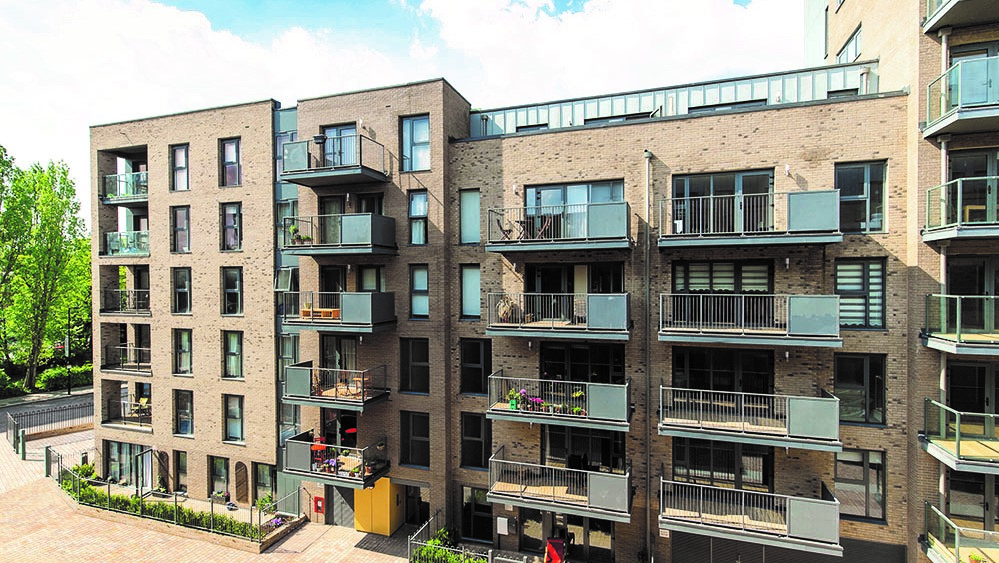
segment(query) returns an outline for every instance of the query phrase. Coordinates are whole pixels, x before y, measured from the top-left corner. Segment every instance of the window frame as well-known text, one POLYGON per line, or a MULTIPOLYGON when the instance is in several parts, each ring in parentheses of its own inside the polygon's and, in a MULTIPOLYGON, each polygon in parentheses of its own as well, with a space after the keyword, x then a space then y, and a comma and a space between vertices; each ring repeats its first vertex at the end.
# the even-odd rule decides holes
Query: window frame
POLYGON ((173 434, 179 436, 193 437, 195 433, 194 405, 194 394, 192 390, 178 389, 174 389, 173 404, 174 409, 173 424, 173 434), (186 396, 189 408, 186 412, 189 421, 189 431, 185 432, 181 431, 181 426, 182 416, 185 412, 180 409, 181 401, 182 396, 186 396))
POLYGON ((245 373, 243 367, 244 343, 244 336, 243 331, 236 331, 224 330, 222 333, 222 356, 221 379, 245 379, 245 373), (234 361, 239 365, 236 374, 230 373, 230 360, 234 361), (231 350, 230 345, 233 336, 235 336, 235 348, 231 350))
POLYGON ((208 468, 207 475, 210 494, 216 491, 220 491, 224 494, 229 492, 230 477, 229 464, 229 458, 220 456, 208 455, 208 468), (214 488, 220 477, 224 483, 224 488, 218 489, 214 488), (223 471, 221 476, 216 474, 216 469, 220 467, 223 471))
POLYGON ((400 465, 429 469, 431 464, 430 417, 429 413, 403 410, 400 413, 401 422, 400 429, 400 465), (414 422, 415 418, 425 418, 427 432, 427 436, 418 436, 413 434, 414 428, 414 422), (424 456, 426 460, 426 464, 421 463, 424 456), (421 459, 415 459, 417 455, 421 459))
POLYGON ((430 394, 430 363, 429 359, 430 351, 429 339, 423 338, 401 338, 400 343, 400 367, 399 390, 403 393, 430 394), (425 345, 426 362, 413 361, 414 349, 418 345, 425 345), (414 372, 425 367, 425 385, 414 385, 414 380, 419 384, 424 382, 414 378, 414 372))
POLYGON ((462 491, 461 504, 461 524, 459 532, 462 539, 468 541, 487 543, 493 543, 493 531, 492 522, 493 516, 492 503, 486 502, 479 502, 479 498, 486 499, 488 490, 483 488, 462 485, 462 491), (481 518, 483 530, 479 530, 475 523, 481 518), (476 537, 477 530, 483 537, 476 537), (488 506, 488 515, 483 508, 488 506), (466 529, 466 525, 470 525, 471 529, 466 529), (488 533, 488 539, 484 537, 488 533))
POLYGON ((225 394, 222 396, 223 402, 223 442, 228 442, 245 443, 245 421, 244 398, 242 395, 225 394), (238 424, 238 435, 230 432, 231 426, 234 423, 238 424), (232 407, 235 407, 235 416, 233 413, 232 407))
POLYGON ((278 345, 277 360, 279 372, 279 381, 285 382, 285 375, 286 367, 298 363, 298 359, 300 355, 300 342, 298 333, 280 333, 278 336, 278 345), (290 355, 286 354, 290 350, 290 355))
POLYGON ((481 243, 481 197, 480 190, 476 189, 465 189, 459 191, 459 244, 466 245, 476 245, 481 243), (474 200, 467 201, 465 200, 474 196, 474 200))
POLYGON ((224 138, 219 140, 219 187, 237 187, 242 185, 241 164, 241 137, 232 137, 230 138, 224 138), (227 160, 226 154, 228 145, 234 145, 235 160, 231 161, 227 160), (230 183, 228 175, 231 166, 234 168, 235 176, 235 181, 230 183))
POLYGON ((460 393, 474 395, 488 395, 488 378, 491 373, 491 366, 492 352, 490 339, 483 339, 461 338, 459 342, 460 393), (466 361, 465 346, 478 346, 480 359, 478 363, 466 361), (474 387, 469 384, 473 378, 471 374, 478 371, 478 376, 474 378, 478 380, 478 387, 474 387))
POLYGON ((401 172, 411 172, 428 171, 432 169, 431 160, 431 145, 430 114, 424 114, 422 115, 409 116, 401 118, 401 131, 400 140, 402 147, 400 153, 402 155, 401 162, 401 172), (416 168, 413 155, 417 149, 422 149, 426 146, 427 154, 427 162, 425 167, 416 168), (426 141, 419 141, 415 139, 416 125, 421 122, 425 122, 426 126, 427 136, 426 141))
POLYGON ((190 191, 190 170, 189 166, 190 148, 189 144, 170 145, 170 165, 171 171, 170 192, 183 192, 190 191), (184 187, 178 187, 178 173, 182 172, 184 187), (183 164, 178 164, 178 151, 182 151, 183 157, 183 164))
POLYGON ((840 330, 875 330, 882 331, 886 330, 887 314, 887 260, 883 258, 852 258, 848 259, 836 259, 834 265, 834 281, 835 293, 840 296, 840 330), (859 290, 840 290, 840 274, 839 269, 841 265, 854 265, 859 264, 863 266, 862 280, 863 288, 859 290), (864 302, 865 317, 863 323, 858 325, 844 325, 843 309, 844 305, 844 295, 849 299, 863 298, 864 302), (880 264, 880 281, 881 289, 879 294, 874 294, 872 289, 871 268, 873 264, 880 264), (873 318, 870 305, 873 299, 879 299, 881 304, 878 324, 872 323, 873 318))
POLYGON ((408 217, 410 226, 409 233, 409 244, 412 246, 425 246, 429 244, 428 212, 429 208, 429 195, 427 190, 413 190, 408 192, 408 217), (422 196, 423 202, 423 208, 421 211, 417 206, 417 199, 422 196), (419 237, 422 237, 422 241, 418 240, 416 229, 419 229, 419 237))
POLYGON ((410 267, 410 319, 417 320, 428 320, 430 315, 429 285, 429 268, 427 264, 412 264, 410 267), (417 300, 418 297, 426 297, 426 313, 415 313, 417 300), (416 273, 422 271, 426 278, 426 287, 418 288, 417 285, 416 273))
POLYGON ((193 330, 188 328, 175 328, 173 331, 173 375, 186 376, 193 376, 193 330), (185 350, 183 337, 186 333, 187 345, 185 350), (184 361, 186 355, 186 362, 184 361))
POLYGON ((882 450, 868 450, 848 448, 844 448, 841 452, 837 452, 834 471, 834 481, 837 487, 841 484, 860 485, 864 487, 864 515, 845 512, 850 505, 841 503, 840 508, 841 519, 887 523, 887 473, 886 452, 882 450), (840 456, 844 454, 857 454, 861 454, 861 461, 863 476, 862 480, 845 479, 840 474, 840 456), (871 490, 871 486, 874 482, 871 476, 871 454, 880 454, 880 460, 879 483, 881 494, 879 505, 881 513, 880 517, 870 515, 872 500, 876 500, 876 492, 871 490))
POLYGON ((242 206, 241 202, 227 202, 225 203, 220 203, 220 251, 225 252, 234 252, 243 250, 242 243, 243 236, 242 219, 242 206), (230 247, 229 241, 231 232, 236 243, 230 247), (230 207, 235 207, 234 213, 230 213, 230 207), (229 217, 232 217, 232 224, 229 224, 229 217))
POLYGON ((836 163, 834 167, 834 189, 839 190, 840 220, 839 228, 842 232, 848 234, 886 233, 887 216, 886 211, 888 194, 886 189, 888 169, 887 160, 874 161, 843 163, 836 163), (843 202, 865 202, 866 208, 864 215, 863 227, 856 229, 844 227, 843 202), (862 169, 864 178, 861 195, 843 195, 843 186, 840 181, 840 172, 850 169, 862 169), (872 204, 876 200, 872 195, 873 178, 872 171, 877 166, 881 168, 879 210, 874 210, 872 204), (881 214, 880 220, 876 222, 872 217, 877 214, 881 214))
POLYGON ((863 354, 846 353, 842 354, 834 354, 834 392, 840 399, 840 422, 848 424, 883 426, 887 425, 887 403, 886 399, 887 391, 887 356, 883 354, 863 354), (843 412, 844 404, 842 397, 844 389, 857 386, 840 382, 840 372, 843 360, 852 360, 863 359, 863 383, 861 387, 863 410, 863 420, 858 420, 845 417, 843 412), (875 390, 877 376, 872 374, 872 367, 877 361, 880 371, 880 385, 875 390))
POLYGON ((188 455, 186 451, 178 450, 174 450, 173 464, 174 468, 174 484, 173 488, 174 492, 188 492, 187 478, 188 470, 188 455))
POLYGON ((244 312, 243 289, 243 267, 221 267, 221 288, 222 292, 221 299, 221 316, 241 316, 244 312), (236 285, 233 289, 227 286, 227 272, 236 272, 236 277, 235 279, 236 285), (235 295, 235 299, 236 311, 229 311, 229 295, 235 295))
POLYGON ((277 473, 276 466, 269 464, 254 462, 252 463, 253 477, 253 497, 250 501, 255 502, 269 494, 273 499, 276 493, 276 480, 277 473), (268 476, 269 483, 269 487, 264 495, 260 495, 261 491, 260 479, 262 472, 268 476))
MULTIPOLYGON (((842 48, 838 51, 834 60, 835 64, 848 64, 858 61, 862 53, 862 34, 861 36, 862 26, 858 25, 856 29, 844 43, 842 48), (851 56, 851 49, 855 49, 855 53, 851 56)), ((837 5, 837 11, 840 8, 837 5)))
POLYGON ((491 423, 484 413, 462 411, 460 417, 461 429, 460 467, 479 470, 488 470, 491 453, 491 423), (473 447, 476 443, 480 449, 478 459, 472 460, 470 455, 466 455, 467 451, 466 447, 473 447), (479 435, 473 435, 469 433, 473 425, 467 424, 474 421, 479 435))
POLYGON ((460 318, 470 320, 477 320, 481 319, 482 313, 481 281, 481 264, 461 264, 459 268, 460 280, 460 318), (478 289, 475 296, 475 309, 473 313, 470 309, 466 309, 466 305, 471 305, 471 303, 466 303, 466 298, 471 298, 466 293, 466 273, 474 271, 478 279, 476 285, 478 289))
POLYGON ((192 270, 188 267, 172 268, 171 282, 172 284, 172 314, 177 314, 188 315, 192 314, 193 308, 191 284, 192 286, 192 270), (181 307, 181 295, 186 296, 187 307, 181 307), (186 274, 186 284, 181 284, 181 280, 178 279, 180 274, 186 274))
POLYGON ((170 209, 171 233, 171 253, 184 254, 188 254, 192 252, 191 229, 191 206, 172 206, 170 209), (181 225, 180 216, 181 212, 183 215, 183 226, 181 225), (182 239, 187 239, 183 246, 181 243, 182 239))

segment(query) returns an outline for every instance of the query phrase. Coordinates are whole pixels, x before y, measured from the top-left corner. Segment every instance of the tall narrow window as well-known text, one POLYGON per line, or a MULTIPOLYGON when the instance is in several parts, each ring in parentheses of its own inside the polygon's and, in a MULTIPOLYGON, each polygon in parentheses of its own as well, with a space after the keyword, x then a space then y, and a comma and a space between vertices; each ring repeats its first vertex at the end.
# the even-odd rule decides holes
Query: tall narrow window
POLYGON ((241 178, 240 141, 239 137, 234 139, 225 139, 220 141, 220 186, 236 186, 241 184, 241 178))
POLYGON ((222 268, 223 292, 223 300, 222 315, 237 315, 242 314, 243 310, 242 291, 242 268, 236 267, 231 267, 227 268, 222 268))
POLYGON ((836 64, 842 64, 854 62, 858 59, 861 53, 861 29, 859 26, 857 29, 846 42, 836 57, 836 64))
POLYGON ((190 207, 186 206, 171 208, 171 251, 178 253, 187 253, 191 252, 190 228, 190 207))
POLYGON ((463 244, 476 244, 480 242, 480 192, 477 190, 464 190, 460 192, 460 242, 463 244))
POLYGON ((428 243, 428 195, 426 191, 416 191, 409 194, 410 243, 414 245, 424 245, 428 243))
POLYGON ((223 331, 223 344, 224 362, 222 376, 224 378, 243 378, 243 333, 240 331, 223 331))
POLYGON ((171 162, 172 178, 171 189, 174 191, 189 191, 189 174, 188 165, 189 145, 179 145, 171 147, 171 162))
POLYGON ((283 383, 285 376, 285 371, 288 366, 298 362, 299 350, 299 338, 298 334, 281 334, 279 337, 279 351, 278 356, 279 378, 283 383))
POLYGON ((461 412, 461 467, 488 468, 488 461, 490 456, 491 442, 491 429, 485 414, 477 413, 461 412))
POLYGON ((429 339, 401 339, 400 344, 401 355, 400 362, 400 391, 428 393, 430 389, 429 378, 429 339))
POLYGON ((428 267, 425 265, 412 265, 411 270, 411 318, 420 319, 426 319, 429 315, 429 296, 428 267))
POLYGON ((277 221, 279 244, 285 246, 291 244, 293 238, 299 227, 296 225, 296 218, 298 214, 298 200, 284 200, 277 202, 277 221), (296 229, 291 229, 294 224, 296 229))
POLYGON ((276 149, 275 154, 277 173, 281 173, 284 171, 283 164, 284 145, 287 143, 297 141, 297 131, 292 131, 290 132, 278 133, 275 137, 275 147, 276 149))
POLYGON ((846 422, 881 424, 885 423, 885 355, 837 354, 835 358, 835 392, 840 401, 840 420, 846 422))
POLYGON ((487 490, 478 488, 462 487, 462 513, 461 536, 467 539, 485 542, 493 542, 492 517, 492 507, 487 498, 487 490))
POLYGON ((175 471, 174 492, 188 492, 187 467, 187 461, 188 459, 186 451, 174 451, 174 467, 175 471))
POLYGON ((191 289, 191 268, 173 268, 173 313, 184 314, 188 314, 192 312, 191 289))
POLYGON ((193 435, 194 431, 193 412, 193 392, 189 390, 178 390, 174 390, 174 406, 175 412, 174 429, 174 433, 180 435, 193 435))
POLYGON ((228 471, 229 462, 228 458, 224 458, 213 456, 209 456, 209 466, 210 470, 209 477, 209 485, 212 492, 216 494, 226 494, 229 490, 229 469, 228 471))
POLYGON ((461 265, 461 316, 467 318, 479 318, 481 314, 480 267, 477 263, 470 265, 461 265))
POLYGON ((192 333, 191 329, 174 329, 174 366, 173 373, 179 375, 188 375, 192 373, 192 333))
POLYGON ((842 515, 879 520, 885 520, 886 492, 884 453, 879 451, 855 450, 844 450, 836 455, 835 483, 837 495, 841 503, 840 510, 842 515))
POLYGON ((846 328, 885 328, 885 261, 878 259, 874 260, 841 260, 836 262, 836 292, 840 297, 840 326, 846 328))
POLYGON ((402 134, 403 154, 402 171, 408 171, 430 170, 430 141, 429 116, 408 117, 402 120, 402 134))
POLYGON ((254 463, 254 500, 262 499, 268 496, 273 497, 276 491, 275 485, 276 479, 276 469, 273 465, 258 463, 254 463))
POLYGON ((488 389, 487 384, 491 369, 491 340, 461 339, 460 346, 461 393, 486 394, 488 389))
POLYGON ((835 186, 840 195, 840 222, 842 231, 848 233, 879 232, 884 230, 885 177, 886 163, 882 162, 846 164, 837 164, 835 171, 835 186))
POLYGON ((243 416, 243 397, 234 395, 223 395, 225 410, 225 427, 224 440, 242 442, 244 439, 243 416))
POLYGON ((428 413, 400 411, 401 419, 401 443, 400 461, 403 464, 430 468, 430 417, 428 413))
POLYGON ((221 205, 221 250, 228 251, 241 250, 242 246, 242 224, 241 203, 225 203, 221 205))

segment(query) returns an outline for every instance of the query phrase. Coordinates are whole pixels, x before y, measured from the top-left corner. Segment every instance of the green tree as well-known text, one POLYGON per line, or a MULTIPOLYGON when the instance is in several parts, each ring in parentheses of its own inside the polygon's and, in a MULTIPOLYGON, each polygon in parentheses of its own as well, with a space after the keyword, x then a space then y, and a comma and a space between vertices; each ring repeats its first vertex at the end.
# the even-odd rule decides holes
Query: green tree
POLYGON ((15 288, 13 283, 20 259, 30 238, 33 209, 35 205, 29 184, 20 181, 21 171, 16 167, 4 148, 0 145, 0 238, 3 242, 0 246, 0 321, 0 353, 2 353, 5 368, 10 368, 13 362, 10 347, 10 323, 15 322, 8 314, 14 295, 15 288))

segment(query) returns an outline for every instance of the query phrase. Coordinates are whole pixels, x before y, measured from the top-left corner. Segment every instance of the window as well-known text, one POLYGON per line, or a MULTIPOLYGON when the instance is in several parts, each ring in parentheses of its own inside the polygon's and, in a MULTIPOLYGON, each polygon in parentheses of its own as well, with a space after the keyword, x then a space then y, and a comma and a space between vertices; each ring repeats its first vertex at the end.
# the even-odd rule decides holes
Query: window
POLYGON ((465 190, 460 192, 460 242, 463 244, 476 244, 480 242, 480 192, 477 190, 465 190))
POLYGON ((626 470, 625 447, 626 433, 586 428, 542 425, 542 465, 561 465, 569 469, 581 469, 591 471, 611 472, 621 474, 626 470))
POLYGON ((491 340, 461 339, 460 347, 461 393, 486 394, 488 389, 488 377, 491 372, 491 340))
POLYGON ((429 339, 401 339, 400 344, 401 355, 400 362, 400 391, 429 393, 429 339))
POLYGON ((487 469, 491 446, 491 427, 484 414, 461 412, 461 466, 487 469))
POLYGON ((192 333, 191 329, 174 329, 174 352, 173 373, 179 375, 188 375, 192 373, 192 333))
POLYGON ((492 519, 492 506, 487 500, 487 491, 483 489, 467 487, 462 487, 463 498, 462 505, 462 513, 461 536, 466 539, 487 542, 493 542, 492 519))
POLYGON ((174 410, 175 414, 174 425, 174 434, 183 435, 194 435, 193 406, 193 392, 188 390, 174 390, 174 410))
POLYGON ((277 202, 277 225, 278 229, 279 243, 286 246, 290 244, 293 238, 293 234, 290 229, 295 222, 295 218, 298 214, 298 200, 284 200, 277 202))
POLYGON ((221 235, 221 245, 220 249, 223 251, 230 251, 241 250, 242 246, 242 226, 241 203, 225 203, 221 205, 221 223, 220 227, 221 235))
POLYGON ((841 515, 881 520, 885 520, 885 490, 886 492, 884 453, 879 451, 851 450, 844 450, 836 455, 835 489, 841 504, 840 509, 841 515))
POLYGON ((428 234, 428 223, 427 219, 428 207, 428 195, 426 191, 416 191, 409 194, 410 243, 414 245, 423 245, 427 244, 428 234))
POLYGON ((771 492, 773 488, 774 456, 774 448, 760 445, 725 442, 700 439, 674 438, 673 480, 677 481, 724 488, 731 488, 763 492, 771 492))
POLYGON ((172 273, 173 289, 173 313, 182 314, 189 314, 192 312, 191 289, 191 268, 174 268, 172 273))
POLYGON ((222 335, 223 341, 223 351, 224 359, 222 377, 239 379, 243 378, 242 362, 243 340, 243 333, 240 331, 223 331, 222 335))
POLYGON ((468 318, 479 318, 481 314, 480 267, 477 263, 472 265, 461 265, 461 316, 468 318))
MULTIPOLYGON (((686 176, 678 176, 674 178, 671 203, 672 207, 672 225, 663 226, 675 234, 693 235, 702 234, 723 234, 769 232, 774 229, 774 175, 772 169, 764 170, 715 173, 686 176)), ((713 105, 712 109, 722 109, 713 105)))
POLYGON ((224 406, 225 410, 225 425, 224 440, 241 442, 244 440, 243 425, 243 396, 223 395, 224 406))
POLYGON ((773 393, 774 371, 774 355, 772 350, 701 348, 674 347, 673 356, 673 385, 680 388, 689 388, 728 392, 739 392, 768 395, 773 393))
POLYGON ((542 340, 540 350, 541 380, 566 380, 570 381, 621 385, 626 382, 625 371, 625 349, 623 344, 546 342, 542 340))
POLYGON ((851 63, 857 60, 861 53, 861 29, 859 26, 854 33, 846 42, 836 57, 836 64, 842 64, 851 63))
POLYGON ((279 339, 278 364, 279 370, 279 378, 283 383, 285 376, 285 368, 290 365, 298 363, 299 342, 299 338, 298 334, 280 334, 279 339))
POLYGON ((174 492, 188 492, 187 475, 187 452, 183 451, 174 451, 174 492))
POLYGON ((411 266, 411 281, 410 286, 411 292, 411 318, 418 319, 426 319, 429 315, 429 301, 428 268, 426 265, 411 266))
POLYGON ((229 492, 229 482, 228 459, 214 456, 209 456, 209 485, 210 489, 213 493, 224 494, 229 492))
POLYGON ((885 424, 885 355, 865 355, 837 354, 835 358, 835 394, 840 400, 840 422, 854 422, 876 424, 885 424))
POLYGON ((384 269, 382 266, 358 266, 358 290, 365 292, 379 292, 384 291, 386 287, 384 269))
POLYGON ((289 267, 287 268, 281 268, 277 270, 275 278, 275 286, 274 288, 276 292, 298 292, 298 277, 299 269, 296 267, 289 267))
POLYGON ((191 252, 190 230, 190 208, 187 206, 171 208, 171 252, 180 253, 187 253, 191 252))
POLYGON ((884 230, 884 204, 885 194, 884 189, 886 165, 884 162, 844 165, 836 165, 835 174, 835 184, 840 193, 840 227, 843 232, 850 233, 879 232, 884 230))
POLYGON ((276 469, 273 465, 258 463, 254 463, 254 500, 259 500, 270 495, 272 500, 276 491, 275 485, 276 481, 276 469))
POLYGON ((171 187, 172 191, 187 191, 190 189, 189 184, 189 172, 188 165, 189 145, 179 145, 171 147, 171 160, 172 180, 171 187))
POLYGON ((277 173, 281 173, 284 171, 283 166, 283 162, 284 144, 291 142, 295 142, 297 139, 297 131, 292 131, 290 132, 278 133, 275 137, 275 146, 276 150, 275 155, 277 173))
POLYGON ((136 478, 141 479, 143 474, 143 464, 149 460, 148 456, 141 454, 149 448, 144 445, 105 440, 106 476, 108 480, 114 480, 120 484, 135 483, 136 478))
POLYGON ((280 446, 283 446, 287 440, 301 433, 300 413, 300 409, 298 405, 293 405, 282 402, 280 405, 280 446))
POLYGON ((400 463, 405 464, 430 468, 430 417, 428 413, 401 411, 401 442, 400 463))
POLYGON ((241 182, 240 150, 240 138, 226 139, 220 141, 220 186, 239 186, 241 182))
POLYGON ((773 282, 771 263, 737 262, 688 262, 676 261, 673 265, 673 291, 680 294, 699 293, 772 294, 773 282))
POLYGON ((402 132, 403 153, 402 171, 408 171, 430 170, 430 143, 429 116, 408 117, 402 120, 402 132))
POLYGON ((234 268, 222 268, 223 288, 223 302, 222 315, 237 315, 242 314, 243 310, 242 293, 242 268, 236 267, 234 268))
POLYGON ((885 300, 885 262, 881 260, 842 260, 836 262, 836 292, 840 297, 840 326, 844 328, 884 328, 885 300))

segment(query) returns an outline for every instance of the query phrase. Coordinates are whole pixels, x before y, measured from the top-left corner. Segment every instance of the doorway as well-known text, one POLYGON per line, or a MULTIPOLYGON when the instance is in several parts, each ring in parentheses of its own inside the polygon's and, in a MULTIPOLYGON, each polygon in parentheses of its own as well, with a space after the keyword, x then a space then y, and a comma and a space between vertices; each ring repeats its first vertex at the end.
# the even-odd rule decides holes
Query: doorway
POLYGON ((947 469, 948 483, 948 510, 949 516, 958 526, 995 531, 999 530, 999 501, 999 491, 996 476, 954 471, 947 469))
POLYGON ((326 167, 352 166, 358 164, 357 151, 357 130, 354 124, 341 125, 325 127, 323 131, 327 138, 324 153, 326 167))
POLYGON ((989 256, 973 256, 960 257, 956 256, 948 259, 946 286, 948 295, 964 297, 960 301, 960 307, 948 307, 948 326, 958 328, 958 312, 960 312, 960 331, 965 332, 996 333, 996 300, 989 298, 995 295, 996 281, 999 276, 999 261, 989 256))
POLYGON ((341 220, 345 210, 343 196, 338 195, 336 196, 325 196, 320 198, 320 216, 318 219, 317 232, 312 234, 318 238, 313 243, 318 244, 336 245, 340 243, 341 220))
POLYGON ((952 153, 949 159, 951 180, 962 180, 962 182, 949 184, 947 198, 953 204, 950 213, 959 215, 948 217, 950 223, 978 224, 996 223, 999 219, 999 197, 997 197, 997 176, 999 176, 999 160, 995 151, 982 152, 970 151, 968 152, 952 153))
POLYGON ((999 43, 986 43, 966 46, 951 51, 951 65, 961 64, 960 71, 950 73, 950 92, 958 94, 960 106, 970 106, 996 103, 998 97, 999 87, 999 43))

